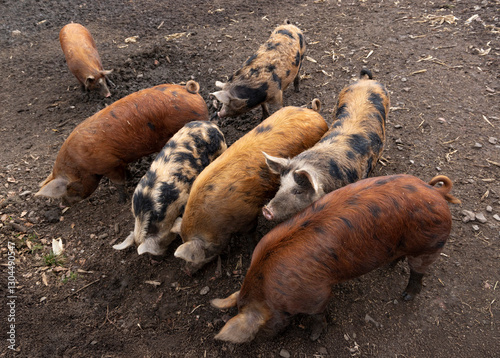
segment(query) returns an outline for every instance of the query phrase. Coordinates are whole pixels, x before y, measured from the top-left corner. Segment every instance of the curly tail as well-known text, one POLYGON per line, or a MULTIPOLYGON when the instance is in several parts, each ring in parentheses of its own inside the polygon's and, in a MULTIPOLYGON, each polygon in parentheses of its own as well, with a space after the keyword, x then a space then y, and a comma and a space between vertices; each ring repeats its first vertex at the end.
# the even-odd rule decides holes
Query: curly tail
POLYGON ((451 180, 447 177, 443 175, 438 175, 429 181, 429 185, 433 186, 437 183, 442 182, 443 186, 436 188, 443 196, 448 202, 456 204, 461 204, 461 201, 450 194, 449 193, 451 190, 453 185, 451 180))

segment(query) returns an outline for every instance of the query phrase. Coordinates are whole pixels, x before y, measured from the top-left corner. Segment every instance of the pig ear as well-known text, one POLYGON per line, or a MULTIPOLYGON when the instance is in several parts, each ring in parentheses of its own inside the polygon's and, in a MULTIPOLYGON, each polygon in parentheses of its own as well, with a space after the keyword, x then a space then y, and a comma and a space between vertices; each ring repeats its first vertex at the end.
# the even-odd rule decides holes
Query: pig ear
POLYGON ((138 254, 141 255, 145 253, 149 253, 153 255, 163 255, 165 251, 165 250, 161 248, 157 241, 152 238, 150 238, 140 244, 137 249, 138 254))
POLYGON ((45 184, 34 196, 43 196, 51 198, 59 198, 65 196, 67 192, 68 179, 62 178, 57 178, 45 184))
POLYGON ((242 343, 250 341, 253 339, 259 330, 265 323, 264 319, 258 311, 254 310, 245 310, 229 320, 221 330, 215 337, 215 339, 232 342, 233 343, 242 343))
POLYGON ((187 242, 183 244, 178 247, 174 254, 175 257, 180 258, 188 262, 199 263, 205 260, 205 254, 203 242, 195 239, 187 242))
POLYGON ((319 186, 317 178, 314 172, 309 171, 306 169, 300 169, 293 172, 298 176, 294 178, 297 183, 298 184, 303 187, 305 186, 309 186, 313 188, 315 192, 318 192, 319 186))
POLYGON ((217 99, 218 100, 224 104, 228 105, 230 102, 232 98, 227 91, 223 90, 221 91, 219 91, 211 93, 211 95, 215 96, 217 99))
POLYGON ((216 308, 221 310, 230 308, 236 306, 240 291, 238 291, 224 299, 214 299, 210 301, 211 305, 216 308))
POLYGON ((85 80, 85 87, 87 88, 90 84, 91 82, 95 80, 95 77, 91 75, 89 75, 85 80))
POLYGON ((101 75, 108 76, 106 75, 110 75, 113 71, 113 69, 109 70, 103 70, 99 71, 101 75))
POLYGON ((224 89, 227 84, 225 83, 219 82, 221 81, 216 81, 215 83, 216 87, 223 89, 224 89))
POLYGON ((261 152, 264 154, 267 166, 268 166, 271 171, 272 172, 276 174, 280 174, 281 171, 287 166, 288 162, 288 160, 284 158, 280 158, 271 156, 264 152, 261 152))
POLYGON ((135 236, 134 237, 134 232, 131 232, 123 242, 119 244, 113 245, 113 248, 116 250, 122 250, 131 246, 134 244, 134 240, 135 236))
POLYGON ((181 231, 182 217, 178 217, 175 221, 170 231, 172 233, 176 234, 180 234, 181 231))

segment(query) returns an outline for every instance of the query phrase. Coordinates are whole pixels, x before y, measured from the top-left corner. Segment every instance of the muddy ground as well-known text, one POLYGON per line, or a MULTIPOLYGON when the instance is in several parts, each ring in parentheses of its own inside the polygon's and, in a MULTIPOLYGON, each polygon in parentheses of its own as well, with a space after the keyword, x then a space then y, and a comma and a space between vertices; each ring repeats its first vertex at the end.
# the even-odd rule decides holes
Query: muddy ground
MULTIPOLYGON (((194 1, 186 2, 137 0, 104 2, 7 0, 0 4, 1 73, 0 148, 1 286, 2 304, 0 356, 30 357, 494 357, 500 353, 500 237, 500 160, 499 1, 322 0, 292 1, 194 1), (374 176, 406 172, 427 181, 437 174, 448 175, 454 182, 453 194, 462 200, 462 205, 450 205, 454 220, 451 236, 439 260, 430 268, 422 293, 410 304, 399 299, 408 278, 407 263, 400 263, 394 268, 381 268, 361 278, 335 286, 328 310, 329 329, 314 343, 308 339, 308 317, 296 317, 285 331, 270 340, 234 346, 212 339, 236 309, 221 313, 210 306, 209 299, 228 295, 239 288, 252 255, 247 243, 235 237, 228 252, 221 255, 222 275, 217 278, 215 261, 191 278, 181 272, 182 263, 172 256, 181 239, 176 240, 164 257, 138 256, 135 250, 115 251, 111 245, 122 240, 133 227, 130 203, 120 204, 114 187, 105 179, 91 197, 63 211, 55 201, 33 197, 40 183, 50 172, 61 144, 77 124, 112 102, 135 91, 163 83, 180 83, 195 78, 208 105, 215 81, 227 79, 286 18, 304 30, 308 47, 301 73, 301 92, 285 91, 285 104, 303 106, 317 96, 323 103, 321 113, 330 124, 338 93, 366 66, 390 90, 391 98, 383 165, 379 163, 374 176), (112 98, 104 99, 97 94, 84 95, 67 67, 58 40, 59 30, 68 22, 80 22, 92 32, 106 69, 113 69, 112 98), (8 243, 14 243, 16 288, 8 292, 8 243), (50 250, 54 238, 63 238, 64 257, 51 257, 50 250), (463 209, 480 215, 474 221, 464 222, 463 209), (14 324, 14 343, 7 341, 10 324, 14 324), (125 41, 135 35, 136 42, 125 41)), ((257 110, 219 123, 230 144, 259 123, 261 112, 257 110)), ((153 158, 145 158, 131 165, 129 196, 153 158)), ((261 223, 258 234, 263 235, 270 229, 261 223)))

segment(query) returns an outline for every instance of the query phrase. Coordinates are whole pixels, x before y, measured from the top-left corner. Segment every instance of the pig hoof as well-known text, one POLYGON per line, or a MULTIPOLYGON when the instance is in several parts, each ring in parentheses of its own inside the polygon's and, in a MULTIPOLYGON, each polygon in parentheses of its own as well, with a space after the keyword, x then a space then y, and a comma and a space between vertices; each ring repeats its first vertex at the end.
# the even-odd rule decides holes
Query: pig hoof
POLYGON ((410 301, 414 299, 414 295, 406 291, 404 293, 403 291, 402 297, 404 301, 410 301))

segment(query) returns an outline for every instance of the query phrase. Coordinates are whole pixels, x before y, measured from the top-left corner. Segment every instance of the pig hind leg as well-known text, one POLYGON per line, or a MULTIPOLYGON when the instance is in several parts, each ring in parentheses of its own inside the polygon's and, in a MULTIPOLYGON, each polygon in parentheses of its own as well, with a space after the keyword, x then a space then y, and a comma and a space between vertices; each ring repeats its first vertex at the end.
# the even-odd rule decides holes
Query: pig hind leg
POLYGON ((410 276, 408 284, 402 295, 403 299, 406 301, 412 300, 421 290, 422 286, 422 279, 427 269, 438 257, 441 250, 439 250, 431 254, 427 254, 416 256, 407 256, 409 267, 410 265, 410 276))
POLYGON ((312 319, 310 339, 311 341, 315 341, 319 338, 322 333, 322 332, 326 330, 327 326, 326 316, 324 312, 323 313, 312 315, 312 319))

